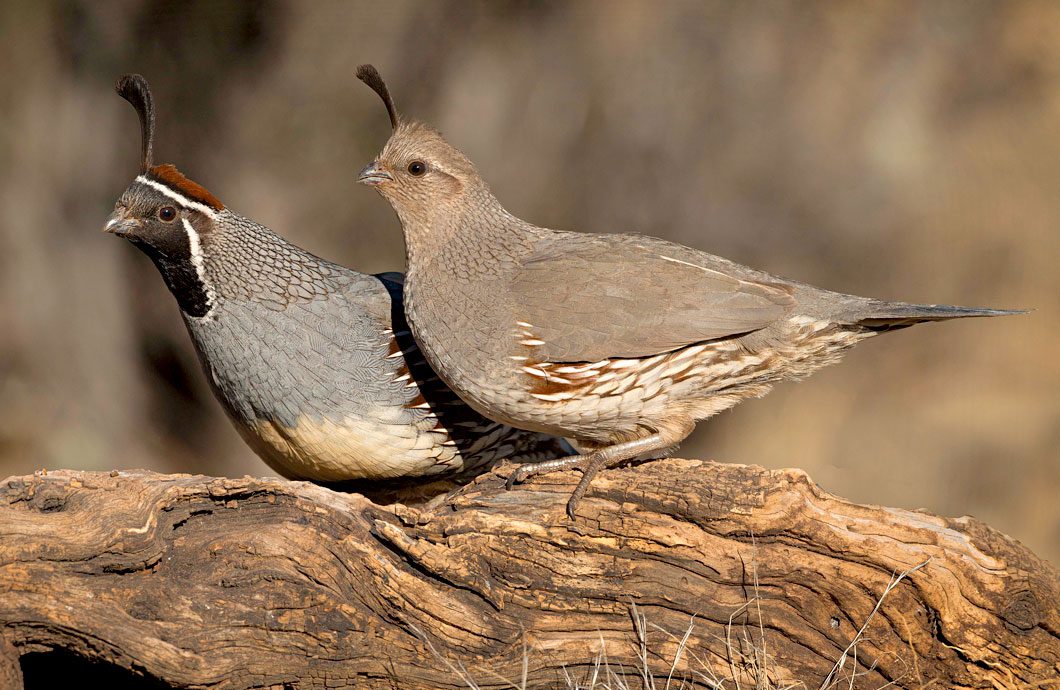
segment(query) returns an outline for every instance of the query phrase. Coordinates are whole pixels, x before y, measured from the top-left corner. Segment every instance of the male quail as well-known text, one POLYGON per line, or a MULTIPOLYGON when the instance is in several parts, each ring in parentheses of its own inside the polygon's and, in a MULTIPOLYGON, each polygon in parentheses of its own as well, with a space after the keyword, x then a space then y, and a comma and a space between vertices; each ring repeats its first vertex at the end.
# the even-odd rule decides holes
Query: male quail
POLYGON ((401 274, 364 275, 318 258, 282 239, 266 228, 227 209, 216 197, 169 165, 152 165, 154 114, 147 82, 138 74, 120 78, 115 89, 138 110, 142 135, 141 173, 122 195, 104 229, 128 240, 152 259, 177 302, 211 387, 246 443, 273 469, 290 478, 329 481, 467 474, 498 459, 515 456, 558 457, 571 452, 558 439, 492 422, 469 409, 435 376, 410 335, 402 313, 401 274))
POLYGON ((776 277, 697 250, 648 236, 564 232, 537 227, 512 215, 496 199, 469 159, 428 126, 400 116, 375 68, 365 64, 357 73, 385 102, 394 129, 380 156, 360 172, 359 181, 375 187, 393 206, 403 227, 407 256, 405 310, 414 335, 435 371, 472 407, 489 418, 523 428, 574 438, 585 454, 518 468, 509 483, 568 466, 584 473, 567 506, 570 515, 599 469, 635 458, 657 457, 685 438, 697 422, 752 396, 761 396, 780 380, 801 378, 838 359, 845 349, 878 333, 926 321, 1015 313, 1009 311, 889 302, 835 293, 776 277))

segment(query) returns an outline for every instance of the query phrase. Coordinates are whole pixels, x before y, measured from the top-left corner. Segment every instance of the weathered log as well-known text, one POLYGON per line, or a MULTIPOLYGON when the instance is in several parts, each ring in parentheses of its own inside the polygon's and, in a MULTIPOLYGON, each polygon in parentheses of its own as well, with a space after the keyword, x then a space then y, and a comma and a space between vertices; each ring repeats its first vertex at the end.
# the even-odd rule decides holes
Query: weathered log
POLYGON ((17 649, 0 634, 0 688, 18 688, 22 687, 23 679, 21 669, 19 663, 19 657, 17 649))
POLYGON ((563 510, 577 473, 550 474, 506 492, 499 472, 485 475, 456 496, 417 507, 375 504, 363 496, 272 478, 227 479, 142 472, 89 473, 65 471, 6 479, 0 486, 0 663, 0 680, 18 683, 10 646, 20 654, 60 650, 127 669, 175 687, 243 688, 424 687, 521 687, 540 687, 560 687, 596 675, 625 674, 630 687, 683 679, 703 686, 733 676, 752 687, 825 686, 854 687, 1047 687, 1060 677, 1060 579, 1054 569, 1014 540, 970 518, 948 519, 920 512, 853 504, 823 492, 800 471, 671 459, 601 473, 572 523, 563 510), (883 596, 888 584, 905 571, 907 575, 883 596))

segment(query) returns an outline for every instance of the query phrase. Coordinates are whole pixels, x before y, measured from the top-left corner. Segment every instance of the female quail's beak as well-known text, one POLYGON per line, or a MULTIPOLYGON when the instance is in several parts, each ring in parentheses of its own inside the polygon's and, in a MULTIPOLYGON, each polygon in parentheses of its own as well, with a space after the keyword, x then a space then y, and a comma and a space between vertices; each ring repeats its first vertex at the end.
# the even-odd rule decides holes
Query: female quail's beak
POLYGON ((380 162, 376 160, 364 167, 360 172, 358 178, 358 182, 372 186, 377 186, 393 179, 392 175, 383 168, 380 162))
POLYGON ((121 237, 132 235, 141 227, 141 223, 137 220, 127 217, 125 209, 116 209, 111 215, 103 229, 104 232, 111 233, 121 237))

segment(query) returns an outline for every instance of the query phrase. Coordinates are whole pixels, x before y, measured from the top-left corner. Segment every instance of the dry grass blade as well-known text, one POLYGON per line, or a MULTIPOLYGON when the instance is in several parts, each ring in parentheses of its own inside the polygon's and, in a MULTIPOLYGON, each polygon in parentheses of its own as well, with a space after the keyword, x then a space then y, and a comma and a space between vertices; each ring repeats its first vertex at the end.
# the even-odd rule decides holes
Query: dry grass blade
POLYGON ((861 638, 890 592, 903 580, 929 563, 931 559, 927 560, 897 575, 892 575, 891 579, 863 624, 832 669, 821 684, 818 690, 825 690, 835 684, 838 675, 844 666, 849 654, 861 638))
POLYGON ((479 690, 479 686, 470 676, 463 664, 459 662, 455 664, 439 652, 426 634, 416 626, 410 624, 408 627, 416 636, 422 642, 427 646, 433 657, 442 662, 446 667, 472 690, 479 690))

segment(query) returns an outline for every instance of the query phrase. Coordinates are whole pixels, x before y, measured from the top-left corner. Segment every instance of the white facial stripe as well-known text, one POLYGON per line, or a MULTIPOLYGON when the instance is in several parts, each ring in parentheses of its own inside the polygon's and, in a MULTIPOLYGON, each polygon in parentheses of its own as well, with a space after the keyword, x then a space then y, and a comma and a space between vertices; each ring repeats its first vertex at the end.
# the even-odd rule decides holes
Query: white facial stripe
POLYGON ((182 218, 182 224, 189 238, 190 249, 191 253, 191 260, 202 280, 204 268, 200 238, 197 232, 187 218, 182 218))
POLYGON ((182 218, 182 223, 188 237, 191 259, 192 264, 195 268, 197 276, 207 295, 207 303, 208 311, 202 318, 209 319, 212 313, 216 299, 216 295, 207 281, 203 255, 200 238, 198 233, 187 218, 182 218))
POLYGON ((204 204, 191 200, 168 187, 144 175, 136 177, 136 181, 154 189, 186 208, 198 211, 213 219, 217 217, 214 209, 204 204))

